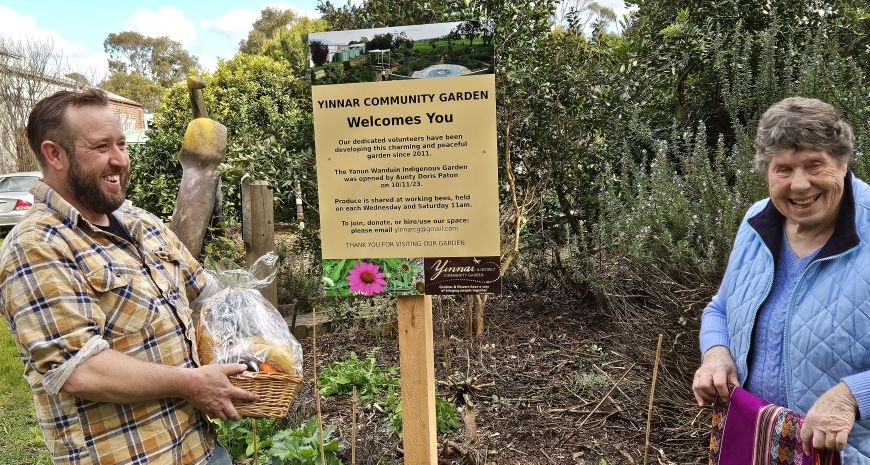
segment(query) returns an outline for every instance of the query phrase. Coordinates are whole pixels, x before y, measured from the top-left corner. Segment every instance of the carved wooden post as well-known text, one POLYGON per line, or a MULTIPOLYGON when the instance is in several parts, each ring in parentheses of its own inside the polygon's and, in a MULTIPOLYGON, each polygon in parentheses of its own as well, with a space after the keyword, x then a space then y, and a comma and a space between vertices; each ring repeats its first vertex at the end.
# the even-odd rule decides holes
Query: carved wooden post
POLYGON ((188 84, 193 112, 196 118, 188 124, 184 137, 178 159, 182 166, 183 172, 175 207, 169 226, 195 258, 199 256, 206 231, 214 211, 219 185, 218 165, 224 161, 226 150, 227 128, 221 124, 208 118, 202 95, 203 81, 197 76, 188 77, 188 84))

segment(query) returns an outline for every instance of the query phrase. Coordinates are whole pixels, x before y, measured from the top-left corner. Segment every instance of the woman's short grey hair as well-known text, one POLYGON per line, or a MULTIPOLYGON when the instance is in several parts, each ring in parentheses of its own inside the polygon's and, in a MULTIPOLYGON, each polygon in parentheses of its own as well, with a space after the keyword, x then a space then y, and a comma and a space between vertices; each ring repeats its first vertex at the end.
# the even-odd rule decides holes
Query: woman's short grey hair
POLYGON ((832 105, 817 99, 801 97, 789 97, 771 106, 762 116, 759 122, 755 143, 756 152, 755 157, 756 167, 762 174, 766 173, 772 157, 783 151, 808 149, 826 152, 838 160, 850 163, 854 156, 854 136, 851 127, 842 119, 837 111, 832 105))

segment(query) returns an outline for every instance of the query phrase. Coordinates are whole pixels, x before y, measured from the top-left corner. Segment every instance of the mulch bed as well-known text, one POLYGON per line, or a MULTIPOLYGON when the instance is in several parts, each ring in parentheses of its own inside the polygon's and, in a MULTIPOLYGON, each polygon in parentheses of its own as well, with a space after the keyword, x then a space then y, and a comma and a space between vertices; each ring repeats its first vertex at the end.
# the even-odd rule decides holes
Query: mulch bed
MULTIPOLYGON (((462 464, 602 464, 643 464, 648 400, 658 333, 665 332, 663 353, 656 388, 647 463, 670 464, 705 464, 709 411, 697 407, 690 393, 691 377, 697 362, 697 321, 694 329, 668 322, 614 322, 591 304, 556 295, 526 295, 492 298, 486 307, 486 332, 482 339, 464 337, 464 299, 436 298, 434 317, 436 377, 439 382, 439 394, 449 399, 462 399, 465 391, 476 404, 477 441, 471 442, 464 430, 439 435, 439 462, 462 464)), ((317 338, 318 373, 329 362, 345 359, 352 350, 362 355, 377 347, 380 363, 398 365, 398 343, 394 337, 380 335, 383 324, 359 321, 338 325, 317 338)), ((375 406, 359 412, 356 457, 358 465, 402 463, 400 436, 387 430, 375 406)), ((321 398, 324 424, 334 424, 345 447, 341 459, 350 465, 351 397, 340 395, 321 398)), ((306 358, 306 379, 289 414, 299 420, 315 413, 311 369, 311 338, 302 341, 306 358)))

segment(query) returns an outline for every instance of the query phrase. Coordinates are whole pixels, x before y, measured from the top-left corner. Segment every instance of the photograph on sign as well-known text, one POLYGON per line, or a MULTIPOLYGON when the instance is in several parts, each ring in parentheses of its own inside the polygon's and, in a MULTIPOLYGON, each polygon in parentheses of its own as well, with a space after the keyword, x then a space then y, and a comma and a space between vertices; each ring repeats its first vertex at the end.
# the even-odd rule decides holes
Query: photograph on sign
POLYGON ((478 21, 465 21, 407 26, 323 32, 309 34, 309 45, 311 56, 311 80, 313 85, 333 84, 473 75, 493 73, 492 27, 489 23, 478 21))
POLYGON ((312 61, 312 92, 323 259, 323 285, 327 296, 500 293, 500 279, 498 275, 500 256, 495 94, 490 29, 475 21, 317 33, 308 35, 312 61))

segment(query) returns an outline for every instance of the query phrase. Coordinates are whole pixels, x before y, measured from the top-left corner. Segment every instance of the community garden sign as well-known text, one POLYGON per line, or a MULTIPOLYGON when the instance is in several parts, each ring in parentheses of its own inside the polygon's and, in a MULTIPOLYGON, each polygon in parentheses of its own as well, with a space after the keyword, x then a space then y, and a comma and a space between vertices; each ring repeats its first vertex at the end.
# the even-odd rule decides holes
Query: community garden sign
MULTIPOLYGON (((310 34, 310 42, 331 43, 331 62, 314 67, 312 91, 325 292, 329 295, 387 295, 499 293, 499 258, 500 254, 494 74, 490 73, 491 61, 481 61, 479 70, 443 62, 450 58, 443 39, 459 22, 390 29, 346 31, 310 34), (395 60, 388 63, 367 58, 355 42, 367 38, 371 41, 389 34, 394 58, 427 66, 416 71, 395 60), (348 82, 363 77, 377 82, 348 82), (439 62, 430 66, 423 56, 439 62)), ((475 47, 473 39, 450 45, 450 49, 475 47)), ((491 56, 491 47, 477 43, 481 53, 491 56)))
POLYGON ((465 22, 309 34, 312 62, 312 92, 325 293, 329 295, 397 295, 404 455, 405 464, 436 465, 437 459, 431 294, 478 294, 500 292, 500 256, 495 97, 491 42, 468 33, 477 26, 465 22))

